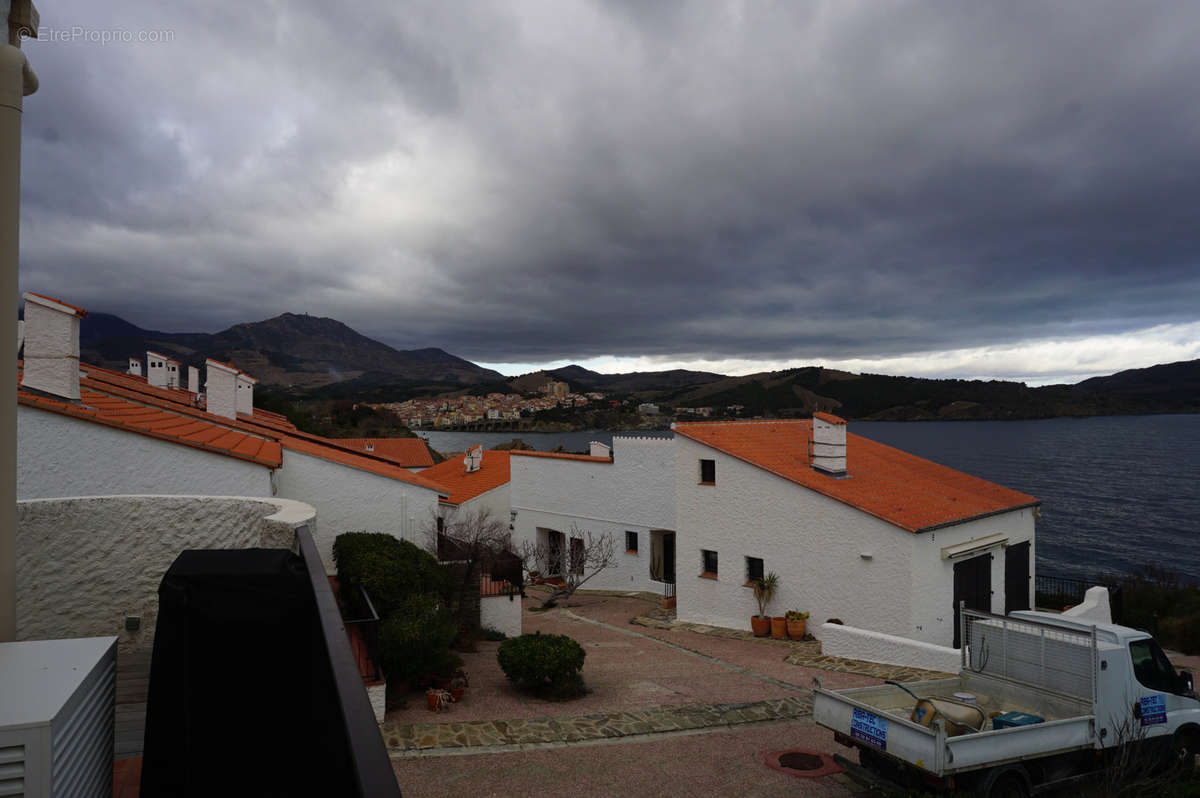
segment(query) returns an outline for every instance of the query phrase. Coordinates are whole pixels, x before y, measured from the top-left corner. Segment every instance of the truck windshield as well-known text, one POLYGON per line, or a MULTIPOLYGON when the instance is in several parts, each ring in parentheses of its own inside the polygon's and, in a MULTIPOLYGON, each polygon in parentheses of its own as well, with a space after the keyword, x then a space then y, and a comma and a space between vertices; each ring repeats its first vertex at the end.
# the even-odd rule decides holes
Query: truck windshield
POLYGON ((1177 693, 1179 686, 1179 678, 1169 661, 1158 645, 1153 639, 1148 638, 1131 642, 1129 645, 1135 677, 1145 687, 1162 692, 1177 693))

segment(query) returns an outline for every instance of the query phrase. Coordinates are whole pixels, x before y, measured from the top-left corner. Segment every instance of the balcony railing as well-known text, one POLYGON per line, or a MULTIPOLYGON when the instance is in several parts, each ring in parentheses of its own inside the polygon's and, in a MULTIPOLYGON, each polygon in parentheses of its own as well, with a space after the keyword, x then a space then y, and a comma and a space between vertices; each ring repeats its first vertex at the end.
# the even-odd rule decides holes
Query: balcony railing
POLYGON ((1123 604, 1121 586, 1111 579, 1090 580, 1039 574, 1035 578, 1036 607, 1059 610, 1082 603, 1087 589, 1100 585, 1108 589, 1111 614, 1114 623, 1121 623, 1123 604))

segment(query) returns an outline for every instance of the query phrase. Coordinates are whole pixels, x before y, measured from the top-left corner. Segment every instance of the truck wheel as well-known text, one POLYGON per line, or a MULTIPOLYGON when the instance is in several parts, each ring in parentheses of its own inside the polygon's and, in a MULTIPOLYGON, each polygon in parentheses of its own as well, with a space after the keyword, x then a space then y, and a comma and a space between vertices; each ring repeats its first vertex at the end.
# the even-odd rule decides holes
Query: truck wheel
POLYGON ((1195 758, 1200 752, 1200 733, 1193 730, 1177 732, 1174 738, 1173 747, 1177 765, 1190 774, 1195 768, 1195 758))
POLYGON ((991 783, 985 794, 989 798, 1029 798, 1030 793, 1025 781, 1020 774, 1011 771, 1003 774, 993 780, 988 779, 991 783))

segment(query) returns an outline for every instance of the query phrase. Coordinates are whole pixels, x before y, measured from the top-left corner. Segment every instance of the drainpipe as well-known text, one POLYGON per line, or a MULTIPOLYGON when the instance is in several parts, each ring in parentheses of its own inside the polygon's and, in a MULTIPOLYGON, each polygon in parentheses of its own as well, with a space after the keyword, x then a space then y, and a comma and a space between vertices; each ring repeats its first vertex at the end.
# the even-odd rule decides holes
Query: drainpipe
MULTIPOLYGON (((21 35, 36 36, 38 21, 37 11, 29 0, 0 0, 0 9, 7 23, 8 43, 0 46, 0 306, 15 311, 18 306, 18 274, 20 206, 20 164, 21 124, 23 97, 34 93, 38 85, 37 78, 20 48, 21 35)), ((0 369, 0 642, 15 640, 16 635, 16 518, 16 362, 0 369)))

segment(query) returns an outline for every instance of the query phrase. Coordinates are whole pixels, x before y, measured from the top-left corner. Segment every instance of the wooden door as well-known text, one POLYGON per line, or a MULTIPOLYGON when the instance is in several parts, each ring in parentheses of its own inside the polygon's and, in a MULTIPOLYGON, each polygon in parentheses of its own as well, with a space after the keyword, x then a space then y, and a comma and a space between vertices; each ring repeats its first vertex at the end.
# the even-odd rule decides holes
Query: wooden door
POLYGON ((1010 546, 1006 549, 1005 558, 1005 614, 1018 610, 1026 610, 1031 609, 1029 600, 1030 560, 1030 542, 1025 542, 1010 546))
POLYGON ((966 608, 991 612, 991 564, 993 555, 985 554, 954 563, 954 632, 953 645, 957 649, 961 644, 960 602, 965 602, 966 608))

